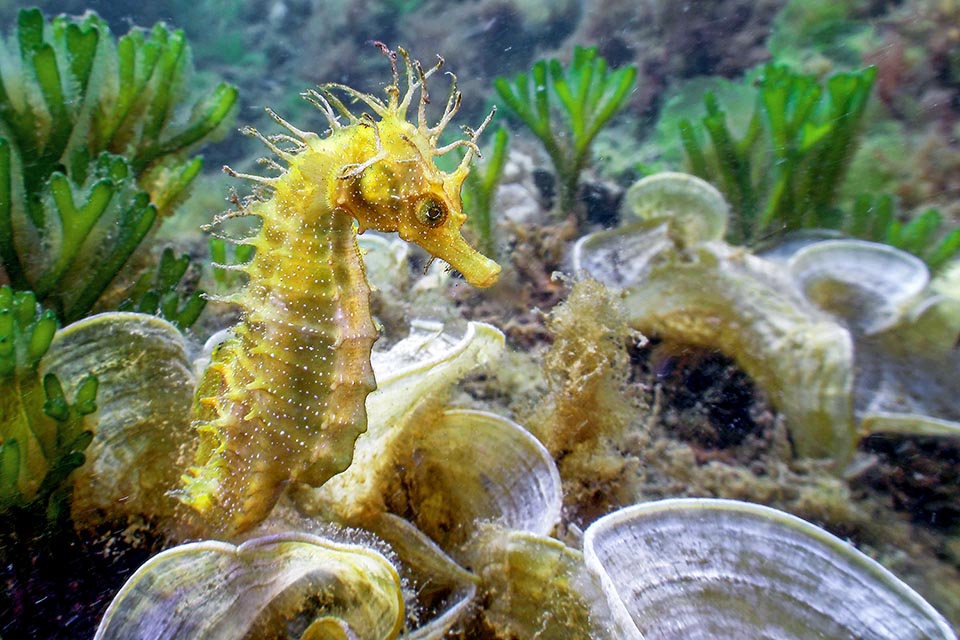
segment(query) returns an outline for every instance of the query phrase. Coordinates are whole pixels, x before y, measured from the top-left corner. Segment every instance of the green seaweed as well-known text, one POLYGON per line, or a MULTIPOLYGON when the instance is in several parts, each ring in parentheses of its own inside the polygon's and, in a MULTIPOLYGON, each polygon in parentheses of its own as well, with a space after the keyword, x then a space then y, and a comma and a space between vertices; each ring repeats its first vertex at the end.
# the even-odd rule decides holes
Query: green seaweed
POLYGON ((178 288, 191 263, 190 258, 187 254, 176 257, 172 248, 166 247, 162 253, 156 271, 142 275, 128 293, 128 297, 118 306, 119 311, 132 311, 159 316, 167 320, 180 329, 187 329, 195 323, 207 303, 200 291, 195 291, 186 298, 178 288))
POLYGON ((541 60, 535 63, 530 72, 518 74, 512 82, 501 76, 494 80, 494 87, 508 109, 526 125, 542 143, 554 166, 558 184, 558 196, 553 210, 559 217, 575 213, 580 184, 580 176, 589 161, 591 144, 598 133, 623 106, 636 80, 637 68, 631 65, 609 70, 605 59, 597 54, 597 48, 585 48, 577 46, 568 67, 564 68, 557 59, 541 60))
POLYGON ((88 375, 79 385, 72 402, 68 401, 58 377, 53 374, 40 375, 39 362, 49 347, 57 328, 57 320, 52 311, 41 308, 32 292, 15 291, 8 285, 0 288, 0 514, 18 510, 33 513, 45 513, 52 518, 62 512, 54 497, 72 471, 84 463, 84 452, 94 436, 87 417, 96 411, 97 378, 88 375))
POLYGON ((747 127, 738 139, 728 126, 726 113, 712 92, 703 95, 706 114, 696 125, 691 119, 679 122, 680 136, 691 172, 719 186, 729 200, 736 217, 729 233, 731 242, 752 243, 774 230, 788 231, 809 227, 838 227, 837 196, 847 167, 856 148, 862 119, 877 71, 871 67, 856 73, 834 74, 822 85, 814 76, 795 73, 783 65, 765 65, 758 82, 755 106, 747 127))
POLYGON ((244 273, 232 268, 236 265, 243 264, 252 259, 255 252, 255 246, 248 244, 237 244, 229 242, 219 237, 211 236, 209 240, 209 246, 213 271, 213 277, 218 290, 224 292, 231 291, 243 283, 244 273))
POLYGON ((727 113, 728 128, 734 135, 746 131, 756 98, 755 81, 762 69, 754 67, 741 79, 733 80, 718 76, 700 76, 678 82, 665 98, 649 140, 644 144, 650 148, 645 155, 652 159, 640 177, 666 171, 673 171, 685 163, 685 153, 681 138, 678 134, 679 126, 685 120, 697 123, 704 115, 704 95, 711 92, 727 113))
POLYGON ((488 151, 486 162, 475 166, 464 181, 462 194, 464 209, 470 212, 466 223, 478 235, 477 247, 482 253, 495 259, 497 253, 494 240, 494 221, 492 209, 497 188, 500 182, 507 157, 507 149, 509 141, 509 135, 506 129, 500 127, 494 134, 492 145, 488 151))
POLYGON ((799 74, 782 65, 768 64, 755 80, 755 106, 747 121, 741 112, 731 119, 713 91, 707 90, 702 97, 706 113, 695 123, 694 119, 665 114, 668 123, 675 121, 690 171, 720 188, 732 206, 733 218, 726 237, 730 242, 753 245, 772 235, 808 228, 836 229, 854 237, 886 243, 923 258, 934 271, 943 266, 960 251, 960 228, 944 232, 944 219, 936 209, 929 209, 909 221, 895 210, 892 196, 880 194, 863 194, 849 203, 842 202, 847 172, 859 143, 862 122, 876 74, 873 66, 856 73, 835 74, 822 83, 811 75, 799 74))
POLYGON ((191 100, 186 85, 191 70, 189 49, 182 32, 158 23, 150 32, 137 28, 115 41, 104 21, 91 12, 78 20, 60 16, 47 23, 38 9, 21 10, 15 32, 0 49, 0 258, 9 281, 17 288, 33 290, 44 306, 53 310, 65 323, 86 315, 157 222, 174 211, 201 170, 202 159, 186 155, 221 129, 233 110, 237 89, 222 83, 207 95, 191 100))

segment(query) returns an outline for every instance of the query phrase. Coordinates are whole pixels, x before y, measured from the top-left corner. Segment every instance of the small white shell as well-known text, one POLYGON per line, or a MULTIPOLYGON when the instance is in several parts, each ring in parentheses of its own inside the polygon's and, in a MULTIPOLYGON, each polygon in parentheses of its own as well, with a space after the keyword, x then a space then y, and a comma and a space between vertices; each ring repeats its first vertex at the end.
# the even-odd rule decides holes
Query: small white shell
POLYGON ((845 240, 829 240, 809 245, 796 252, 788 262, 788 268, 805 296, 822 309, 842 318, 855 330, 870 335, 886 330, 898 322, 910 303, 916 299, 929 283, 929 271, 923 261, 908 253, 884 244, 849 239, 845 240))
POLYGON ((948 623, 919 595, 871 559, 838 538, 798 518, 767 507, 728 500, 676 499, 636 505, 605 516, 589 527, 584 538, 585 562, 599 577, 622 630, 622 638, 709 640, 720 638, 813 639, 828 638, 861 638, 900 640, 955 639, 948 623))

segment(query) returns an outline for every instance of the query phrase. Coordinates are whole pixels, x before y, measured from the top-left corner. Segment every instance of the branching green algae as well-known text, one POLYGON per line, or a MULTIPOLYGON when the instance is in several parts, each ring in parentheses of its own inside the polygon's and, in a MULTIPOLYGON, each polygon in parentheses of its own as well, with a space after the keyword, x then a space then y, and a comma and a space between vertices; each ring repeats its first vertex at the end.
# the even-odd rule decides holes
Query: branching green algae
POLYGON ((755 107, 746 129, 738 138, 729 128, 726 113, 712 92, 704 94, 706 114, 697 124, 685 119, 680 124, 680 135, 692 173, 713 183, 724 192, 735 214, 729 240, 743 244, 754 242, 770 230, 781 226, 787 231, 812 226, 834 226, 832 219, 837 216, 835 205, 838 191, 857 143, 862 119, 876 74, 875 67, 856 73, 835 74, 822 87, 815 77, 795 73, 785 66, 770 64, 764 67, 758 83, 755 107))
POLYGON ((559 218, 575 213, 582 171, 588 163, 592 143, 598 133, 624 105, 637 77, 637 68, 631 65, 613 70, 608 69, 606 60, 597 54, 597 49, 577 46, 568 67, 564 68, 557 59, 537 61, 529 73, 518 74, 512 83, 504 77, 497 78, 493 86, 505 104, 540 140, 552 161, 557 175, 559 195, 553 210, 559 218), (550 105, 553 99, 559 100, 559 110, 550 105))
POLYGON ((863 123, 877 71, 873 66, 856 72, 834 74, 821 83, 815 76, 796 73, 785 65, 768 64, 758 70, 759 75, 751 88, 728 85, 733 95, 743 92, 755 93, 749 119, 737 126, 743 115, 735 113, 743 105, 721 103, 716 90, 704 92, 705 116, 679 119, 678 129, 690 171, 721 189, 731 204, 733 216, 727 239, 733 243, 751 245, 771 234, 811 228, 833 228, 855 237, 889 244, 921 257, 935 270, 943 266, 960 251, 960 230, 944 224, 943 215, 931 207, 905 223, 891 195, 861 194, 851 203, 840 202, 847 171, 859 145, 863 123))
POLYGON ((0 515, 13 508, 46 510, 49 499, 71 472, 85 462, 83 453, 92 439, 92 420, 87 417, 96 411, 97 377, 85 375, 72 401, 68 401, 59 378, 53 373, 41 374, 39 364, 53 340, 58 323, 52 311, 41 309, 31 292, 15 292, 7 285, 0 288, 0 515))
POLYGON ((222 83, 208 95, 193 102, 189 115, 183 114, 190 55, 183 33, 158 24, 149 33, 137 28, 115 41, 104 20, 91 13, 77 20, 61 16, 47 23, 36 9, 20 11, 17 28, 9 42, 0 44, 0 261, 11 285, 32 291, 66 323, 85 316, 156 223, 175 209, 202 168, 201 159, 186 154, 219 130, 231 113, 237 96, 235 88, 222 83))
POLYGON ((493 214, 494 199, 501 179, 506 161, 509 136, 506 129, 500 128, 495 131, 492 146, 488 154, 488 160, 470 173, 464 183, 462 191, 464 206, 472 212, 467 224, 478 235, 478 249, 486 255, 494 257, 496 253, 494 234, 495 221, 493 214))

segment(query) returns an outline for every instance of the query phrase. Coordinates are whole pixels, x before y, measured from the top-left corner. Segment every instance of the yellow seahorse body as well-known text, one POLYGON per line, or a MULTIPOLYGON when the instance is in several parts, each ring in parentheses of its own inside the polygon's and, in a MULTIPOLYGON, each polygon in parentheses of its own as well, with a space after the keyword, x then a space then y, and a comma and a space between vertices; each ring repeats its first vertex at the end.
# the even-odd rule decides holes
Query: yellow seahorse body
POLYGON ((369 228, 398 234, 458 269, 469 283, 485 288, 498 280, 499 266, 470 247, 459 234, 466 217, 461 210, 460 189, 476 149, 476 139, 490 118, 466 139, 438 148, 439 135, 457 110, 460 98, 454 83, 443 118, 432 128, 425 123, 426 80, 443 62, 425 72, 400 49, 407 73, 407 88, 401 100, 395 54, 390 52, 395 82, 387 88, 388 102, 333 83, 304 95, 326 115, 332 129, 326 137, 298 130, 270 112, 290 133, 266 138, 252 129, 247 132, 262 139, 286 164, 278 177, 243 176, 264 184, 265 197, 244 204, 239 214, 258 216, 262 222, 259 233, 244 242, 257 248, 252 260, 240 268, 250 274, 247 286, 227 299, 241 306, 244 317, 229 339, 216 350, 197 390, 195 424, 201 439, 193 467, 185 475, 179 498, 200 513, 211 527, 229 536, 247 530, 265 518, 290 480, 318 486, 350 465, 356 438, 366 429, 365 398, 376 387, 369 354, 378 334, 369 309, 369 289, 355 235, 369 228), (461 145, 467 154, 454 172, 438 170, 434 158, 461 145), (368 105, 375 115, 354 116, 336 95, 336 90, 368 105), (416 126, 406 120, 414 92, 419 92, 416 126))

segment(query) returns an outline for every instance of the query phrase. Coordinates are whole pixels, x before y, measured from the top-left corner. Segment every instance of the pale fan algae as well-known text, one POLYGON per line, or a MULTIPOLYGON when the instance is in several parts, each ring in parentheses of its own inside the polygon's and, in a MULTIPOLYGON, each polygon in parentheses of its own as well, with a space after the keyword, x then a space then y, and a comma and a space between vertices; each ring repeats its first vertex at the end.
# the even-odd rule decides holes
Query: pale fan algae
POLYGON ((56 372, 72 391, 90 371, 101 380, 95 437, 85 453, 87 462, 76 472, 72 503, 73 518, 78 526, 91 526, 118 518, 142 515, 165 521, 174 515, 178 504, 166 494, 178 484, 181 468, 195 439, 189 427, 189 416, 195 383, 189 345, 181 332, 169 322, 147 314, 114 312, 95 315, 72 324, 57 332, 48 353, 41 363, 42 370, 56 372))
POLYGON ((799 456, 834 459, 840 472, 863 435, 881 430, 947 435, 958 433, 949 423, 957 418, 940 380, 955 380, 956 359, 949 354, 960 324, 956 301, 929 289, 927 268, 920 260, 895 248, 857 240, 822 240, 809 236, 795 238, 766 255, 756 255, 722 241, 728 207, 709 185, 685 174, 662 174, 643 179, 629 191, 625 204, 644 221, 586 236, 575 245, 574 268, 622 292, 629 325, 666 341, 720 351, 730 357, 765 391, 771 403, 786 416, 792 440, 799 456), (902 404, 901 420, 882 420, 866 408, 891 405, 902 404), (701 224, 685 223, 703 217, 701 224), (910 382, 921 374, 923 382, 910 382))
POLYGON ((947 622, 922 598, 875 562, 841 540, 794 516, 763 506, 727 500, 675 499, 632 506, 599 519, 585 533, 584 550, 587 565, 597 573, 613 605, 618 637, 627 639, 812 638, 942 639, 955 637, 947 622))
POLYGON ((392 565, 380 554, 360 546, 340 544, 309 534, 287 533, 248 540, 238 546, 218 541, 203 541, 182 545, 153 557, 130 578, 105 615, 95 640, 143 638, 198 638, 228 640, 241 637, 284 638, 287 626, 300 627, 301 638, 395 638, 403 624, 403 607, 399 577, 392 565))
POLYGON ((826 240, 801 248, 787 262, 790 272, 808 297, 824 310, 832 314, 848 328, 854 340, 857 375, 854 388, 855 406, 861 435, 884 433, 960 437, 960 410, 956 404, 955 381, 960 371, 960 362, 956 357, 956 341, 960 331, 960 295, 941 285, 947 278, 941 277, 932 282, 927 266, 913 255, 886 245, 857 240, 826 240))

